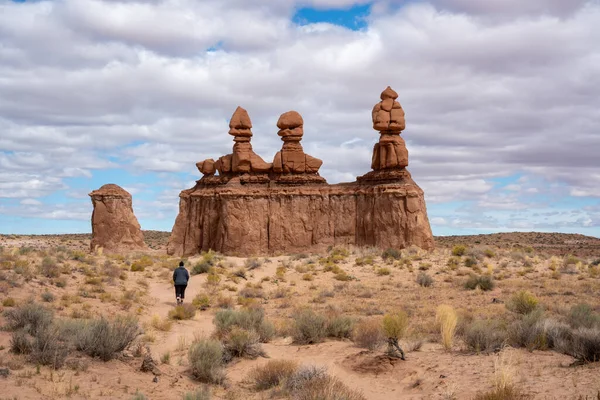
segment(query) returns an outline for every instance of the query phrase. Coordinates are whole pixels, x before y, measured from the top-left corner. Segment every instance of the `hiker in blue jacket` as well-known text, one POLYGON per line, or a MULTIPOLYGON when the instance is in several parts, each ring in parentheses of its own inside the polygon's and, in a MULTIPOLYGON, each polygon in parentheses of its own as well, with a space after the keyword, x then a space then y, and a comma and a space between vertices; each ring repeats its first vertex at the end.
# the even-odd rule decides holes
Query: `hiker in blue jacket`
POLYGON ((184 266, 184 262, 180 260, 179 267, 174 270, 173 276, 173 280, 175 287, 175 292, 176 296, 177 304, 178 305, 182 304, 184 299, 185 291, 186 290, 189 278, 189 273, 184 266))

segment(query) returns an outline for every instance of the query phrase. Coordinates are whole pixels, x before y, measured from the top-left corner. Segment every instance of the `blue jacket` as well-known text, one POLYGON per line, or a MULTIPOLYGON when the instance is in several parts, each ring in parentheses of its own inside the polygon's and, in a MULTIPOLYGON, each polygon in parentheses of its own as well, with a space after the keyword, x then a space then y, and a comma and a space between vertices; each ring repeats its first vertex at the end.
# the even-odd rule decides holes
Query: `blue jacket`
POLYGON ((188 284, 189 276, 189 272, 185 268, 184 266, 180 266, 174 270, 173 275, 173 280, 175 285, 186 285, 188 284))

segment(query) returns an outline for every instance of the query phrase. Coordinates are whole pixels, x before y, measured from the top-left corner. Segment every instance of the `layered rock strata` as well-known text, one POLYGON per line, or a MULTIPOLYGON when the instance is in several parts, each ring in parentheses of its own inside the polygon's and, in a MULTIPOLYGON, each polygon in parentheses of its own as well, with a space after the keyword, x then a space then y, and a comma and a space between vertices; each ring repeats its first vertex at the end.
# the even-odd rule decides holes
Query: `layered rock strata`
POLYGON ((98 248, 102 248, 107 252, 118 252, 136 250, 147 250, 147 246, 144 242, 143 234, 139 223, 133 212, 131 194, 119 186, 114 184, 107 184, 96 190, 92 191, 89 195, 93 205, 93 211, 91 220, 92 228, 92 237, 90 246, 92 251, 98 248))
MULTIPOLYGON (((176 219, 168 245, 168 253, 172 255, 190 255, 211 249, 226 254, 243 255, 274 254, 324 250, 328 247, 340 245, 373 246, 381 248, 404 248, 413 244, 429 251, 434 245, 423 193, 405 168, 408 163, 408 155, 400 133, 404 128, 404 112, 396 100, 397 94, 390 87, 382 93, 381 102, 373 109, 373 122, 381 137, 374 149, 372 171, 358 178, 356 182, 328 185, 318 173, 322 161, 304 153, 300 141, 303 135, 303 119, 295 110, 282 114, 277 124, 284 145, 268 170, 254 170, 251 161, 249 170, 223 171, 223 156, 216 163, 210 159, 197 164, 204 176, 193 187, 180 193, 180 212, 176 219)), ((243 125, 245 130, 250 127, 249 118, 243 125)))

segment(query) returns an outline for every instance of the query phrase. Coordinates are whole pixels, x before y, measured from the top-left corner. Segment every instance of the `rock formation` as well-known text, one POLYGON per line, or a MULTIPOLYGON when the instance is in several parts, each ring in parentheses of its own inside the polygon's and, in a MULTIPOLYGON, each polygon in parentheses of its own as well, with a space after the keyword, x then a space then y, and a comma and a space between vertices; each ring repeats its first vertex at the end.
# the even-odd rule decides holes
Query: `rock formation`
POLYGON ((380 94, 381 101, 374 106, 372 113, 373 128, 380 132, 380 139, 374 146, 371 167, 373 171, 357 179, 360 181, 373 181, 393 179, 406 173, 405 169, 408 165, 408 153, 405 142, 400 136, 401 131, 405 129, 405 113, 397 99, 399 95, 389 86, 380 94))
POLYGON ((117 252, 135 250, 146 250, 147 248, 137 219, 134 214, 132 206, 132 198, 130 194, 118 185, 112 184, 106 184, 99 189, 91 192, 89 195, 93 204, 92 223, 92 238, 90 247, 92 251, 98 247, 102 248, 108 252, 117 252))
POLYGON ((203 176, 193 188, 181 192, 179 213, 176 219, 168 245, 167 253, 179 256, 190 255, 211 249, 225 254, 246 255, 270 254, 325 250, 328 246, 342 245, 375 246, 381 248, 404 248, 413 244, 429 251, 434 245, 423 193, 405 168, 408 164, 408 154, 400 133, 404 128, 404 111, 396 100, 397 94, 389 87, 381 94, 381 101, 373 110, 373 126, 382 135, 374 149, 372 171, 358 178, 356 182, 328 185, 318 173, 322 161, 306 154, 300 144, 303 134, 303 119, 296 111, 283 113, 277 124, 284 145, 268 169, 248 146, 251 126, 247 113, 235 111, 229 130, 236 138, 233 155, 221 157, 217 162, 209 159, 197 164, 203 176), (240 151, 245 157, 235 156, 238 137, 249 138, 240 151))
POLYGON ((325 183, 325 179, 318 175, 318 171, 322 164, 322 160, 313 157, 304 153, 302 146, 300 142, 304 133, 303 128, 303 120, 300 114, 295 111, 289 111, 281 115, 276 125, 280 129, 278 133, 284 143, 281 151, 276 153, 273 163, 273 172, 278 175, 276 179, 278 182, 295 183, 325 183))

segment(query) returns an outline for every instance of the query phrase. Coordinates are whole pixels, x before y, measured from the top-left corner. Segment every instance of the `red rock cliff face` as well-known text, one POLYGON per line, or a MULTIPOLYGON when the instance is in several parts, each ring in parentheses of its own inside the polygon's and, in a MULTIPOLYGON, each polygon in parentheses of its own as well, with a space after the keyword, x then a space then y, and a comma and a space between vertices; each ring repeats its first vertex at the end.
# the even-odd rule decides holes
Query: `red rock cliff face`
MULTIPOLYGON (((230 166, 232 156, 221 157, 215 168, 206 168, 214 163, 210 159, 196 164, 204 176, 194 187, 180 193, 180 209, 172 231, 167 250, 170 255, 191 255, 211 249, 225 254, 244 255, 274 254, 325 250, 328 246, 349 245, 400 248, 415 245, 428 250, 435 247, 427 215, 423 192, 412 179, 405 167, 408 163, 407 151, 399 135, 404 123, 404 114, 397 118, 400 123, 384 125, 378 122, 388 117, 381 112, 379 107, 373 116, 383 139, 374 147, 374 170, 359 178, 357 182, 329 185, 318 174, 322 161, 303 153, 300 143, 303 132, 300 114, 293 112, 283 114, 278 124, 284 145, 269 168, 264 168, 264 161, 256 169, 251 162, 245 172, 234 172, 230 166), (388 163, 378 161, 388 148, 396 154, 407 153, 400 163, 396 157, 388 163), (392 135, 395 139, 390 146, 386 140, 392 135)), ((382 100, 388 102, 398 96, 389 87, 382 95, 382 100)), ((241 112, 237 109, 232 120, 241 112)))

